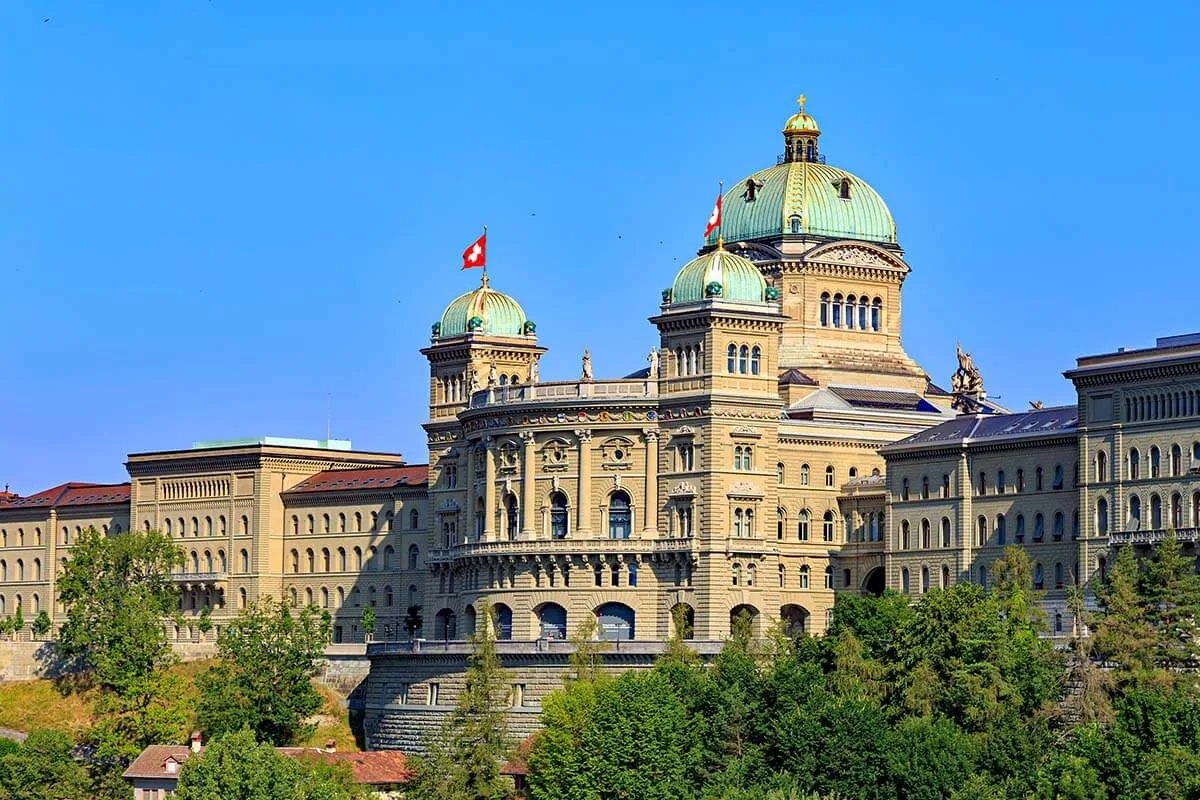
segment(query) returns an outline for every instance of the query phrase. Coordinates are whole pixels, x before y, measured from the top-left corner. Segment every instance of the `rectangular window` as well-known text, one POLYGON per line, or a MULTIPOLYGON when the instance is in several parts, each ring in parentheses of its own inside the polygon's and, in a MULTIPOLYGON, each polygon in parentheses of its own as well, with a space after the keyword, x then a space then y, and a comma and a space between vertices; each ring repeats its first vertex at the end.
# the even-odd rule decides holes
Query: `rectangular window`
POLYGON ((513 707, 518 708, 523 707, 524 701, 525 684, 516 683, 512 685, 512 693, 513 707))
POLYGON ((410 684, 406 683, 400 683, 398 691, 398 703, 403 704, 407 704, 409 700, 409 694, 410 684))
POLYGON ((439 683, 430 683, 427 699, 427 704, 431 706, 435 706, 439 704, 439 683))

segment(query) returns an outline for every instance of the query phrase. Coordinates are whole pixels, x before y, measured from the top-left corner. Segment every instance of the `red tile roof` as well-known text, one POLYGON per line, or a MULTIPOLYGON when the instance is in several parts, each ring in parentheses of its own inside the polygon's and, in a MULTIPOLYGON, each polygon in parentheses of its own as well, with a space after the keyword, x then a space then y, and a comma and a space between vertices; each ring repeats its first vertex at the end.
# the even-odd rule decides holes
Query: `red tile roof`
POLYGON ((6 509, 19 508, 42 508, 118 504, 128 504, 130 497, 130 483, 98 484, 75 482, 69 482, 26 497, 14 496, 1 506, 6 509))
POLYGON ((398 751, 342 752, 333 752, 309 748, 282 747, 276 749, 281 753, 293 758, 318 760, 330 764, 346 764, 350 766, 354 782, 361 785, 389 785, 405 783, 413 777, 413 772, 404 754, 398 751))
POLYGON ((188 746, 178 745, 152 745, 145 748, 142 752, 129 766, 123 774, 124 778, 169 779, 177 778, 179 774, 178 770, 169 773, 164 767, 169 757, 182 764, 193 754, 188 746))
POLYGON ((325 470, 308 478, 289 490, 285 494, 345 491, 356 491, 390 489, 399 487, 418 486, 426 484, 428 477, 428 465, 407 465, 402 467, 384 467, 337 470, 325 470))

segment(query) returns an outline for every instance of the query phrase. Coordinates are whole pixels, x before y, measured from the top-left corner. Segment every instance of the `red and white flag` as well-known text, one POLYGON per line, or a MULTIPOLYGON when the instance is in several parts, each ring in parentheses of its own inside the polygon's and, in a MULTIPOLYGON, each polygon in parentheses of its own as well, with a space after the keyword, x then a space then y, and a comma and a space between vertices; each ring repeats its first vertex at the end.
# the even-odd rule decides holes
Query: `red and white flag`
POLYGON ((720 226, 721 210, 721 195, 718 194, 714 207, 706 225, 704 236, 707 237, 716 229, 720 226))
POLYGON ((465 249, 462 255, 463 262, 462 269, 482 267, 486 266, 486 232, 465 249))

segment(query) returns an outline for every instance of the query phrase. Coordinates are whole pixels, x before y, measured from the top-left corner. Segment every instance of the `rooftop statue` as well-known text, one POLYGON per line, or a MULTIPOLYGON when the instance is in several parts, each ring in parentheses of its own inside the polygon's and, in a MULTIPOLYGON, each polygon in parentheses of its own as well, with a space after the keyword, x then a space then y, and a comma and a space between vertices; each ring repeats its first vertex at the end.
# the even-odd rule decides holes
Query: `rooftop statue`
POLYGON ((582 365, 581 382, 591 382, 594 380, 590 354, 590 350, 585 348, 582 359, 582 365))

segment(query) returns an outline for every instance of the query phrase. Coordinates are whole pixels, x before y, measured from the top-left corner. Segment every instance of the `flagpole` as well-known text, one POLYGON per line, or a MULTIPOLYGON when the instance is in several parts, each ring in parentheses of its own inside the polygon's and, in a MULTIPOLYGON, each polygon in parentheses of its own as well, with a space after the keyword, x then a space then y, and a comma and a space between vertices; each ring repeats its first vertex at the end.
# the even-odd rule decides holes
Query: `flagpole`
MULTIPOLYGON (((723 249, 722 227, 723 223, 723 208, 722 212, 718 213, 717 228, 717 249, 723 249)), ((723 181, 719 181, 719 185, 718 202, 720 203, 723 198, 723 181)))
MULTIPOLYGON (((488 284, 486 258, 486 252, 483 267, 481 283, 486 288, 488 284)), ((484 240, 486 245, 487 226, 485 223, 482 227, 484 240)))

